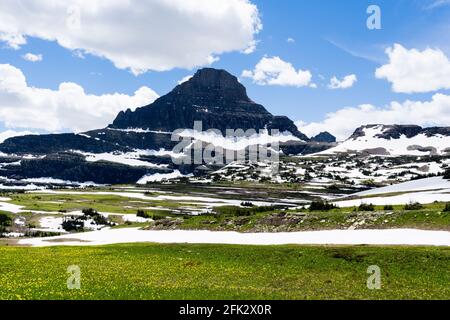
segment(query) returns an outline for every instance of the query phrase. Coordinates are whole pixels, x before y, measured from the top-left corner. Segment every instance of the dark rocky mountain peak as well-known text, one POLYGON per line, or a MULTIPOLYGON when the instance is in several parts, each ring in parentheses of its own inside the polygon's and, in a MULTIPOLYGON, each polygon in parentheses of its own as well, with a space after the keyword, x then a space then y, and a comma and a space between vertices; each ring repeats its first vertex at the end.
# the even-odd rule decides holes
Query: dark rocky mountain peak
POLYGON ((337 141, 335 136, 334 136, 328 132, 322 132, 317 135, 311 138, 311 141, 319 142, 334 143, 337 141))
POLYGON ((169 93, 161 97, 151 104, 132 111, 121 112, 109 127, 115 129, 122 129, 139 128, 157 131, 166 131, 171 132, 178 129, 193 128, 195 121, 201 121, 203 125, 203 130, 218 129, 225 135, 227 129, 259 130, 264 129, 276 129, 282 132, 288 131, 305 142, 309 140, 305 135, 299 132, 295 124, 289 118, 273 116, 265 107, 252 101, 248 96, 245 88, 236 77, 224 70, 207 68, 200 70, 189 80, 177 86, 169 93))
POLYGON ((211 68, 206 68, 197 71, 193 77, 187 81, 179 85, 172 91, 174 94, 193 95, 198 95, 200 94, 217 97, 228 100, 239 100, 248 102, 252 102, 247 95, 246 89, 238 80, 235 76, 224 70, 219 70, 211 68))

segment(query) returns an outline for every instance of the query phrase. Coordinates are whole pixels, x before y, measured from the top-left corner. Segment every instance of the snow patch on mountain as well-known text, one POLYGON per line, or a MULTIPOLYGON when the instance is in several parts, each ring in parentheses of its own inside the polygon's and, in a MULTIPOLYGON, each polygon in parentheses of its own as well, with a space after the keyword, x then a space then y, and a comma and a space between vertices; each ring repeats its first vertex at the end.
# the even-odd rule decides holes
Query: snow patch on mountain
POLYGON ((296 141, 301 142, 301 140, 287 131, 275 134, 271 134, 266 130, 260 130, 260 132, 248 136, 244 134, 241 138, 237 133, 235 136, 223 136, 222 134, 211 131, 205 131, 201 132, 190 129, 186 129, 176 134, 179 136, 185 138, 191 138, 195 140, 202 141, 209 144, 229 150, 242 150, 250 146, 257 145, 266 145, 274 143, 281 143, 291 141, 296 141))
MULTIPOLYGON (((167 165, 163 164, 154 164, 146 161, 140 160, 140 156, 156 154, 159 152, 162 153, 162 151, 144 150, 138 150, 134 152, 122 153, 117 152, 111 153, 88 153, 80 151, 72 151, 86 157, 86 161, 90 162, 105 161, 127 165, 137 167, 162 168, 167 168, 167 165)), ((169 152, 168 155, 172 155, 169 152)))
POLYGON ((353 136, 339 145, 335 147, 319 153, 320 154, 363 152, 370 154, 384 155, 388 156, 405 155, 411 155, 415 156, 426 155, 444 155, 450 151, 450 136, 441 135, 441 134, 428 135, 423 132, 411 137, 407 137, 404 133, 398 139, 392 138, 386 138, 380 137, 388 130, 387 126, 381 125, 376 126, 367 126, 362 128, 363 135, 355 137, 353 136))
POLYGON ((137 183, 137 184, 144 185, 148 183, 149 182, 160 182, 164 180, 167 180, 179 178, 185 176, 178 170, 176 170, 171 173, 163 174, 157 173, 149 175, 146 175, 140 179, 137 183))

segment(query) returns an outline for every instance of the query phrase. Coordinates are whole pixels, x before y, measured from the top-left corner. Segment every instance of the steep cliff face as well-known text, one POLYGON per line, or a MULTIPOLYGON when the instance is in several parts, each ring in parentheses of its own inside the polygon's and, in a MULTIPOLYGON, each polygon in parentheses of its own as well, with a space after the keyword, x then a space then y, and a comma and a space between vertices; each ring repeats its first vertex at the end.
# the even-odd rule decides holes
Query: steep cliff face
POLYGON ((140 108, 133 112, 129 110, 120 113, 109 128, 118 129, 140 128, 157 131, 166 131, 170 132, 182 128, 194 128, 194 121, 201 121, 204 130, 219 129, 224 135, 227 129, 241 129, 245 130, 252 129, 258 130, 265 129, 277 129, 282 132, 288 131, 305 142, 309 140, 306 136, 299 132, 294 123, 286 117, 272 115, 261 105, 254 102, 248 97, 245 87, 238 82, 237 78, 226 71, 207 68, 200 70, 188 81, 181 84, 168 94, 160 98, 150 105, 140 108))

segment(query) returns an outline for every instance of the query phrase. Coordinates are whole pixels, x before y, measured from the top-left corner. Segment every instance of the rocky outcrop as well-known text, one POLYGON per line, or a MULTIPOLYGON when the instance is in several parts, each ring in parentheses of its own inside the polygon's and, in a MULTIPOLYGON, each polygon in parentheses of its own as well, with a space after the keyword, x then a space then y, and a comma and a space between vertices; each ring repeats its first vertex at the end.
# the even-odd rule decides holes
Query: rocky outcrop
POLYGON ((428 137, 439 135, 444 136, 450 136, 450 127, 435 127, 423 128, 417 125, 389 125, 374 124, 370 125, 367 125, 357 128, 353 134, 349 139, 355 140, 360 137, 364 137, 368 129, 379 129, 381 132, 375 135, 376 138, 387 139, 398 139, 403 136, 410 138, 414 137, 420 134, 424 134, 427 138, 428 137))
POLYGON ((317 135, 311 138, 311 141, 320 142, 330 143, 334 143, 337 141, 335 136, 334 136, 328 132, 322 132, 317 135))

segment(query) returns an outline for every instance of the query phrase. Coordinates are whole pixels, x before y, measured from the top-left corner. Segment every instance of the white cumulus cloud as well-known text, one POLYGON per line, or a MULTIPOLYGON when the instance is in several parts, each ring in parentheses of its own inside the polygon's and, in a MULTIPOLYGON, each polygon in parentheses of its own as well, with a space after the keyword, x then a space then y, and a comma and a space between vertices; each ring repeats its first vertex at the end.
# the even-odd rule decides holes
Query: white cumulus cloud
POLYGON ((447 56, 441 50, 428 48, 422 51, 415 49, 407 49, 398 43, 393 46, 385 50, 389 58, 389 63, 384 65, 377 69, 375 74, 377 78, 386 80, 392 83, 392 91, 401 93, 418 93, 431 92, 443 89, 450 89, 450 62, 447 56))
POLYGON ((38 54, 28 53, 24 55, 23 54, 22 58, 30 62, 39 62, 43 60, 43 58, 42 54, 38 54))
POLYGON ((248 47, 243 50, 242 53, 247 54, 247 55, 252 53, 255 52, 256 49, 258 44, 261 41, 257 40, 254 40, 249 43, 248 47))
POLYGON ((450 122, 450 96, 443 94, 435 94, 430 101, 419 101, 391 102, 387 107, 377 107, 369 104, 344 108, 332 113, 328 113, 323 121, 319 122, 306 123, 301 121, 296 122, 299 130, 309 136, 313 136, 323 131, 327 131, 333 134, 340 140, 345 140, 353 133, 356 128, 362 125, 373 124, 414 124, 424 126, 448 126, 450 122))
POLYGON ((56 42, 63 47, 82 54, 90 54, 108 59, 118 68, 131 70, 136 75, 150 70, 164 71, 179 67, 189 69, 210 64, 215 61, 220 54, 233 51, 252 51, 256 45, 254 37, 262 28, 258 8, 248 0, 94 0, 43 1, 35 0, 20 1, 14 0, 1 0, 0 5, 0 41, 4 41, 12 48, 16 49, 25 44, 28 36, 56 42))
POLYGON ((120 111, 129 108, 134 109, 152 102, 159 96, 151 89, 145 86, 138 89, 133 96, 118 93, 99 95, 87 94, 81 86, 75 83, 67 82, 60 84, 58 90, 54 90, 32 87, 27 84, 25 76, 21 70, 8 64, 0 64, 0 121, 6 128, 21 128, 45 130, 50 132, 67 130, 74 131, 80 131, 104 127, 110 123, 120 111))
POLYGON ((294 66, 290 63, 285 61, 276 56, 274 57, 264 57, 258 62, 253 71, 249 70, 243 70, 241 77, 251 78, 253 82, 259 85, 267 85, 290 86, 298 87, 311 86, 312 75, 309 70, 296 70, 294 66))
POLYGON ((343 79, 339 80, 336 76, 330 79, 329 89, 345 89, 353 87, 353 86, 357 81, 357 77, 355 74, 351 74, 344 77, 343 79))

